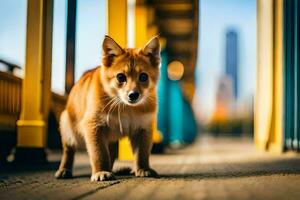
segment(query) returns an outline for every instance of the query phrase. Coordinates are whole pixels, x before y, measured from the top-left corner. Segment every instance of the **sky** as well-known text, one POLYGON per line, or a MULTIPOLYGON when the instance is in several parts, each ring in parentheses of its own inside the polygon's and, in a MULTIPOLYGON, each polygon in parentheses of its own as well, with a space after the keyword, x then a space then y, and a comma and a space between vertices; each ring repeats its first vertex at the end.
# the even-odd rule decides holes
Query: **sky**
MULTIPOLYGON (((104 0, 77 0, 77 22, 76 43, 75 74, 75 78, 77 81, 83 72, 100 64, 101 58, 101 46, 106 30, 106 18, 105 10, 106 6, 104 0)), ((27 0, 0 0, 0 58, 7 60, 23 67, 25 63, 26 29, 26 22, 27 0)), ((66 41, 66 27, 67 11, 66 13, 67 0, 54 0, 54 7, 53 30, 52 72, 52 90, 60 94, 64 94, 66 41)))
MULTIPOLYGON (((75 62, 75 80, 78 80, 85 71, 101 64, 101 46, 106 30, 105 7, 106 9, 105 1, 101 0, 77 0, 77 20, 75 62)), ((54 0, 54 18, 53 43, 52 84, 52 90, 58 93, 62 94, 64 93, 65 69, 66 30, 66 24, 67 14, 66 10, 67 2, 66 0, 54 0)))
MULTIPOLYGON (((200 7, 199 42, 196 76, 197 97, 196 103, 200 105, 200 109, 203 115, 210 115, 213 111, 215 103, 215 97, 218 80, 224 71, 225 63, 225 38, 226 30, 230 29, 234 29, 238 32, 239 42, 239 68, 240 86, 239 91, 241 100, 248 99, 254 95, 255 89, 256 43, 256 0, 201 0, 200 7)), ((76 81, 84 71, 100 64, 101 56, 101 43, 104 37, 106 31, 105 12, 106 5, 104 0, 78 0, 77 13, 76 49, 75 72, 76 81)), ((0 0, 0 58, 4 59, 24 67, 25 57, 26 23, 26 12, 27 0, 0 0)), ((54 0, 54 9, 53 42, 52 79, 52 90, 60 94, 64 93, 66 33, 66 5, 67 0, 54 0)))
POLYGON ((26 22, 27 0, 2 0, 0 3, 0 59, 5 59, 18 65, 23 66, 25 61, 25 44, 26 36, 25 32, 26 26, 26 22))
POLYGON ((209 117, 213 112, 215 104, 215 96, 219 78, 225 72, 225 37, 227 29, 233 29, 237 31, 239 43, 238 45, 239 53, 239 85, 240 101, 250 101, 255 92, 256 62, 256 0, 201 0, 200 9, 199 39, 196 75, 197 82, 196 103, 203 117, 209 117))

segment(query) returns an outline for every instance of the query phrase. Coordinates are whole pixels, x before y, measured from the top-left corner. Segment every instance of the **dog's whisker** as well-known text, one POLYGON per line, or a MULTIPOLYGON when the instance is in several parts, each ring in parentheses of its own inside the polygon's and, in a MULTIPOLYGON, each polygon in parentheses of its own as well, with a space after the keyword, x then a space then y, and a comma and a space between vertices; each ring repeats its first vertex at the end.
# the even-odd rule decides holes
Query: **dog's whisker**
POLYGON ((118 105, 118 117, 120 132, 122 136, 123 134, 123 127, 120 114, 120 102, 118 105))
POLYGON ((106 104, 102 110, 102 113, 106 108, 106 107, 114 101, 115 97, 113 98, 106 104))
POLYGON ((113 100, 112 105, 111 103, 110 108, 107 115, 107 122, 109 126, 110 117, 110 113, 111 115, 112 110, 117 103, 118 98, 116 96, 113 100))

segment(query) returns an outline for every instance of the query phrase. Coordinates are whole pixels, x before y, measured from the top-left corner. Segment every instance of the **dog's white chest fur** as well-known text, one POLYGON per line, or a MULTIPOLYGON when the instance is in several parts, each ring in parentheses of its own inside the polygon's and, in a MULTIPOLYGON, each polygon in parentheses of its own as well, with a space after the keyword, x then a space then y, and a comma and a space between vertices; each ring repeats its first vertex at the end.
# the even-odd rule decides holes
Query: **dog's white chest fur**
POLYGON ((143 128, 147 128, 150 126, 153 119, 154 115, 153 113, 141 114, 136 114, 132 112, 122 112, 120 113, 113 113, 115 114, 109 116, 105 115, 107 125, 112 131, 121 135, 133 134, 137 129, 143 128))

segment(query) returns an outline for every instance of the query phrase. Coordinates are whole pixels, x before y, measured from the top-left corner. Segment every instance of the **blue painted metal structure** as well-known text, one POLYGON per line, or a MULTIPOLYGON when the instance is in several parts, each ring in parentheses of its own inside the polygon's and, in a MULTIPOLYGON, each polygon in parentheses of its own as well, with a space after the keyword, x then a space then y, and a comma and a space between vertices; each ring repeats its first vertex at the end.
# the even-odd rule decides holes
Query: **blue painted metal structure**
POLYGON ((297 0, 284 0, 284 62, 284 128, 284 141, 285 149, 300 150, 300 84, 300 61, 299 63, 300 53, 299 49, 300 41, 300 12, 299 14, 300 6, 300 2, 297 0))
POLYGON ((161 73, 160 81, 158 87, 158 102, 159 106, 158 119, 158 130, 162 133, 163 137, 163 144, 165 145, 175 143, 184 144, 193 142, 196 136, 197 132, 197 126, 195 118, 190 104, 184 97, 180 86, 179 81, 175 81, 168 79, 167 72, 167 65, 168 61, 167 52, 163 51, 161 55, 162 58, 161 73))

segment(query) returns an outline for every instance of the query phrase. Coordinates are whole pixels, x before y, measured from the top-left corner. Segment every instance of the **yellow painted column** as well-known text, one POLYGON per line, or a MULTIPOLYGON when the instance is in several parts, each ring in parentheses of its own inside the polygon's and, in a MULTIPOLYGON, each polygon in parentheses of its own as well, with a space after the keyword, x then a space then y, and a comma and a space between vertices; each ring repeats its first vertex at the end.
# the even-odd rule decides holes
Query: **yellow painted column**
POLYGON ((254 115, 255 113, 254 132, 254 138, 257 148, 264 150, 266 149, 269 136, 269 131, 271 126, 272 110, 272 95, 273 87, 272 89, 273 77, 273 54, 272 56, 273 50, 273 1, 271 0, 266 1, 262 0, 258 0, 257 3, 257 80, 256 89, 255 108, 254 115))
POLYGON ((108 35, 114 39, 117 43, 123 47, 127 47, 127 0, 107 0, 107 31, 108 35))
POLYGON ((282 33, 283 29, 283 24, 282 20, 283 16, 283 6, 282 0, 258 0, 257 3, 257 82, 255 102, 254 140, 257 148, 261 150, 269 150, 273 152, 282 152, 283 148, 283 126, 282 122, 283 118, 283 37, 282 33))
POLYGON ((148 38, 147 31, 147 7, 143 5, 136 5, 135 10, 135 26, 134 41, 135 47, 143 47, 150 38, 148 38))
MULTIPOLYGON (((127 0, 107 0, 107 34, 113 38, 117 43, 123 47, 127 47, 127 0)), ((125 138, 122 138, 119 142, 119 147, 118 158, 121 160, 133 160, 133 155, 129 140, 126 136, 125 138)))
POLYGON ((28 0, 27 17, 26 51, 25 72, 25 76, 23 80, 22 95, 22 103, 20 119, 17 122, 17 149, 36 148, 44 148, 46 144, 46 140, 47 120, 49 109, 50 100, 51 74, 52 50, 52 33, 53 11, 53 0, 28 0))
MULTIPOLYGON (((142 5, 137 4, 135 8, 135 35, 134 33, 135 38, 134 39, 135 47, 140 48, 142 48, 148 41, 149 40, 157 34, 156 31, 158 30, 153 26, 149 27, 149 18, 151 15, 150 11, 151 12, 150 8, 149 8, 142 4, 142 5)), ((160 143, 162 140, 162 134, 158 131, 157 126, 157 120, 153 125, 153 142, 156 143, 160 143)))
POLYGON ((274 26, 273 28, 274 32, 273 39, 274 37, 273 54, 273 66, 274 70, 273 77, 273 107, 272 126, 268 143, 268 150, 275 153, 282 153, 284 145, 283 114, 284 95, 283 88, 284 88, 283 84, 283 72, 284 68, 283 53, 283 0, 274 0, 274 26))

